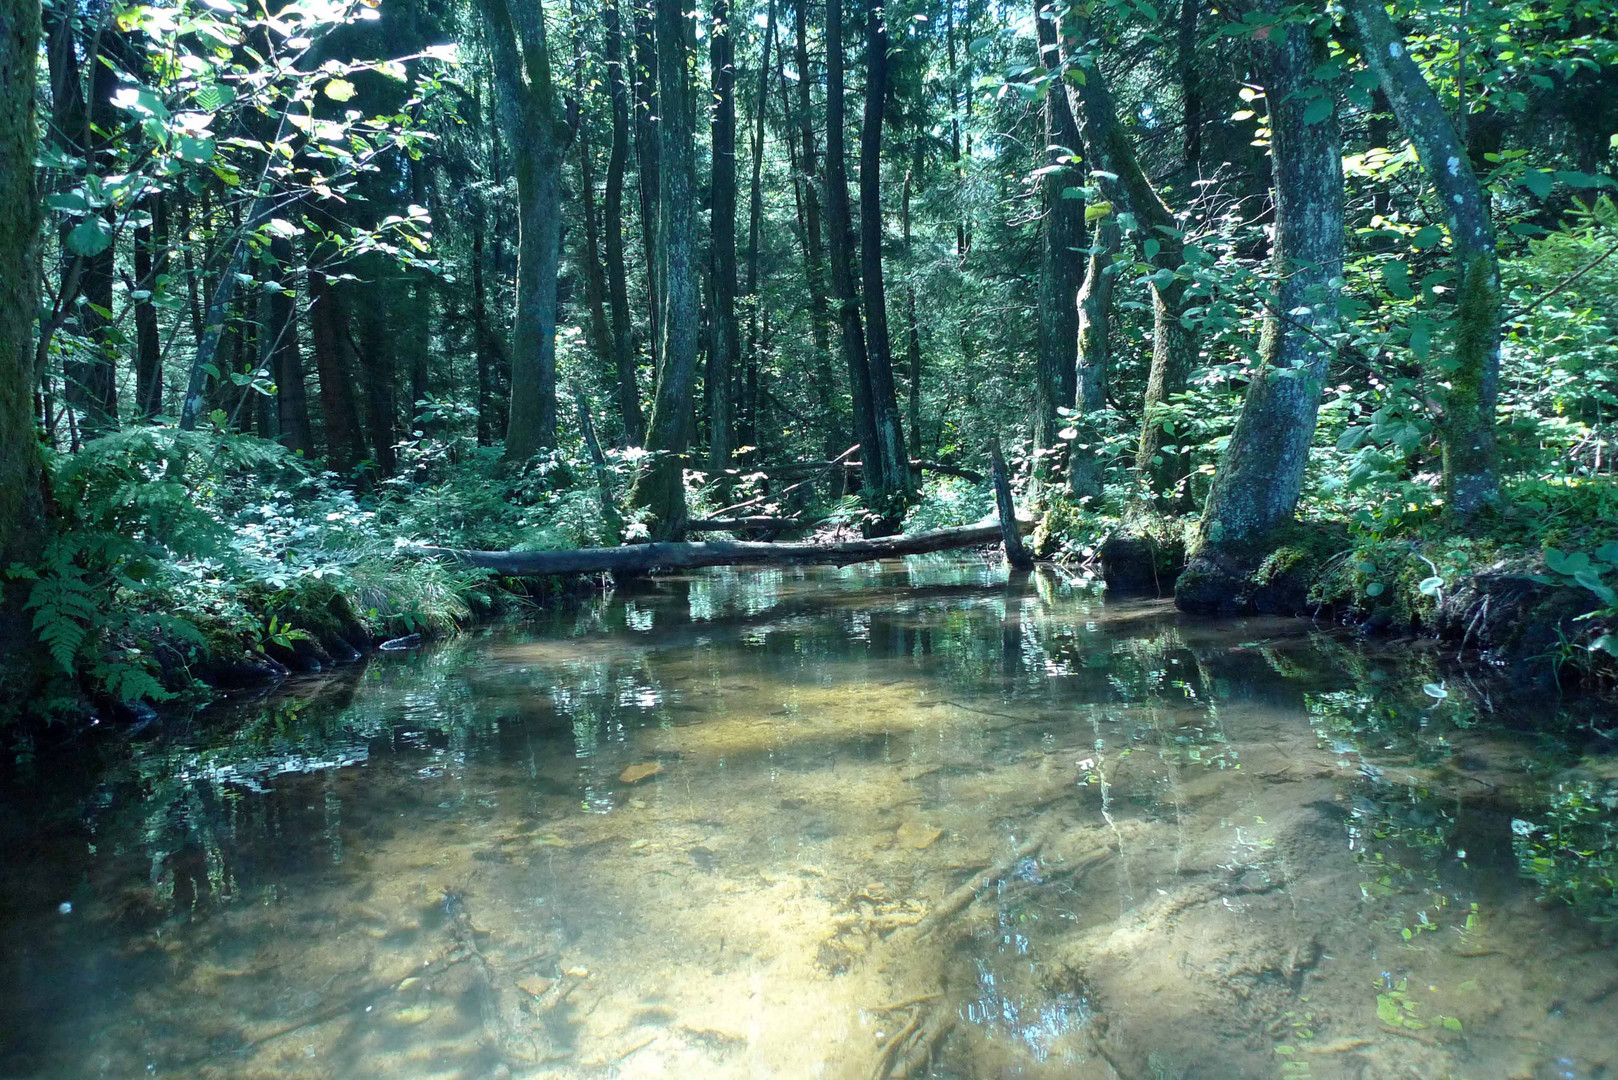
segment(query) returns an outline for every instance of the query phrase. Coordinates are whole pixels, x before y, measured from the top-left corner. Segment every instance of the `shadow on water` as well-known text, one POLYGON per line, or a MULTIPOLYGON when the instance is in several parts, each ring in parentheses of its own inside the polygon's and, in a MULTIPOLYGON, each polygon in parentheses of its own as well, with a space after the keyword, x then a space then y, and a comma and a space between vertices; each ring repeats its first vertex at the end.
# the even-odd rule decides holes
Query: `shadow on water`
POLYGON ((1295 620, 1185 621, 1162 603, 1105 603, 1042 574, 1012 578, 978 559, 930 558, 836 569, 712 571, 668 578, 412 653, 171 720, 160 738, 106 748, 94 761, 18 761, 0 799, 5 950, 0 977, 0 1075, 54 1077, 902 1076, 965 1077, 1601 1077, 1618 1064, 1618 968, 1614 939, 1618 763, 1597 731, 1604 703, 1521 702, 1487 676, 1422 645, 1370 648, 1295 620))

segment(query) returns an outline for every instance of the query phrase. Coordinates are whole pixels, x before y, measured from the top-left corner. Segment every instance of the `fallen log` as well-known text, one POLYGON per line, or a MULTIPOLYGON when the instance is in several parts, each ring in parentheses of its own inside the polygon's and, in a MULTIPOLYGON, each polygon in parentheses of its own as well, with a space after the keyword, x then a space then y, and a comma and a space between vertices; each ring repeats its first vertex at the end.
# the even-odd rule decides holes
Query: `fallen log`
MULTIPOLYGON (((763 474, 775 478, 783 478, 796 475, 825 472, 838 467, 851 471, 861 469, 861 460, 845 460, 840 458, 831 460, 817 460, 766 464, 755 467, 740 466, 730 471, 741 477, 763 474)), ((910 459, 910 468, 956 477, 974 484, 982 484, 986 478, 981 472, 962 467, 925 459, 910 459)))
MULTIPOLYGON (((902 536, 862 539, 831 544, 750 542, 746 541, 667 542, 554 551, 484 551, 418 546, 402 549, 411 554, 444 559, 514 577, 530 577, 607 572, 640 574, 659 569, 680 569, 725 565, 766 565, 845 564, 991 544, 1002 540, 1002 529, 997 520, 973 525, 902 536)), ((1032 532, 1032 521, 1018 520, 1019 533, 1032 532)))
POLYGON ((745 516, 730 518, 701 518, 688 520, 686 527, 689 532, 706 531, 728 531, 748 529, 772 529, 779 530, 809 528, 817 522, 808 519, 771 516, 745 516))

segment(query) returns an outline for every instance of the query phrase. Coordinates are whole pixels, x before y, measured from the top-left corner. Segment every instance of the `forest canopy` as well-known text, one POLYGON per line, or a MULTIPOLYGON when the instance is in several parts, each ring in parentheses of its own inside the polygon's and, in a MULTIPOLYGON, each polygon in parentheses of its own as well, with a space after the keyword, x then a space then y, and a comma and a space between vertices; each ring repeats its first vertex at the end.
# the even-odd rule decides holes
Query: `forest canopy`
POLYGON ((1614 439, 1618 414, 1618 7, 1605 0, 1336 0, 1332 3, 934 0, 339 0, 0 0, 0 636, 9 647, 8 698, 49 714, 95 700, 128 706, 276 667, 331 663, 384 637, 445 629, 533 590, 459 563, 421 559, 416 546, 531 551, 726 534, 760 539, 854 530, 876 536, 976 521, 994 508, 988 464, 1003 446, 1039 554, 1089 582, 1107 538, 1146 536, 1188 611, 1331 605, 1358 618, 1427 622, 1471 574, 1501 566, 1582 597, 1562 661, 1617 653, 1614 439), (1263 590, 1306 564, 1295 603, 1263 590))

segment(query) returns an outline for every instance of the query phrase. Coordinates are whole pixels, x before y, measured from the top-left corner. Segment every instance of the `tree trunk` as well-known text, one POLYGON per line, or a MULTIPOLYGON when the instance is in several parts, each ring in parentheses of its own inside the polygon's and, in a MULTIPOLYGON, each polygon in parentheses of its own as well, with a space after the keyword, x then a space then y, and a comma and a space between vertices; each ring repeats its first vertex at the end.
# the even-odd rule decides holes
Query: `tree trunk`
POLYGON ((1084 275, 1083 255, 1084 204, 1081 199, 1064 197, 1065 189, 1083 186, 1083 175, 1076 167, 1080 142, 1078 128, 1060 81, 1060 61, 1055 9, 1046 9, 1042 0, 1035 0, 1035 21, 1042 63, 1057 81, 1047 89, 1043 109, 1046 161, 1040 181, 1042 214, 1036 403, 1034 430, 1035 479, 1048 483, 1060 472, 1062 444, 1058 408, 1074 406, 1079 326, 1077 299, 1084 275))
POLYGON ((1088 258, 1086 274, 1077 299, 1078 310, 1073 435, 1069 448, 1069 492, 1076 498, 1099 497, 1102 491, 1102 470, 1097 450, 1103 434, 1096 417, 1107 408, 1107 390, 1110 367, 1110 321, 1116 269, 1113 262, 1121 243, 1120 230, 1113 215, 1098 220, 1088 258))
POLYGON ((477 374, 477 417, 476 438, 479 446, 490 446, 493 442, 493 390, 495 359, 495 334, 489 325, 485 278, 484 209, 481 203, 474 210, 471 266, 473 281, 473 296, 471 314, 477 374))
POLYGON ((277 407, 279 433, 282 443, 295 452, 310 456, 314 453, 308 410, 306 382, 297 329, 296 283, 293 275, 293 251, 290 239, 278 237, 270 242, 269 254, 274 266, 274 274, 283 289, 265 294, 266 317, 264 321, 265 343, 270 361, 267 368, 278 388, 277 407))
POLYGON ((338 291, 352 297, 355 317, 350 325, 357 328, 357 340, 350 342, 358 359, 365 402, 365 417, 370 434, 372 457, 381 476, 391 476, 396 468, 395 447, 398 440, 397 419, 397 348, 389 323, 400 283, 398 274, 373 263, 371 280, 338 286, 338 291))
POLYGON ((519 245, 515 310, 511 349, 511 389, 505 451, 506 460, 519 464, 555 444, 557 427, 555 334, 561 230, 560 167, 569 138, 552 81, 543 14, 536 5, 511 6, 507 0, 479 0, 491 49, 504 127, 513 137, 519 221, 519 245))
POLYGON ((718 472, 729 467, 735 428, 734 379, 739 351, 736 309, 737 281, 736 215, 735 104, 735 29, 731 22, 729 0, 713 0, 710 36, 710 74, 713 99, 711 135, 710 269, 712 280, 711 338, 705 383, 708 411, 709 441, 708 466, 718 472))
POLYGON ((1311 73, 1328 60, 1324 43, 1308 34, 1306 26, 1291 26, 1280 43, 1261 46, 1272 132, 1271 153, 1276 205, 1272 262, 1279 284, 1263 329, 1261 365, 1252 382, 1212 486, 1200 525, 1201 546, 1176 586, 1176 603, 1190 611, 1229 608, 1273 544, 1277 531, 1291 522, 1299 498, 1330 360, 1344 256, 1342 141, 1336 111, 1311 123, 1306 114, 1320 92, 1311 73))
POLYGON ((167 200, 160 194, 153 194, 144 201, 152 223, 136 230, 134 238, 134 268, 136 287, 152 294, 150 298, 137 304, 134 311, 136 330, 136 407, 139 418, 150 421, 162 411, 162 350, 156 300, 166 287, 169 259, 169 238, 167 200))
POLYGON ((874 416, 866 344, 854 274, 854 248, 848 192, 844 132, 844 60, 842 50, 841 0, 827 0, 825 36, 827 53, 826 207, 831 276, 831 291, 838 308, 841 350, 849 375, 855 439, 862 445, 867 463, 862 475, 866 491, 878 496, 886 490, 874 416))
POLYGON ((908 455, 898 410, 888 323, 882 253, 884 227, 881 194, 881 152, 883 118, 887 94, 888 34, 885 9, 868 0, 866 12, 867 83, 861 138, 860 175, 861 263, 872 410, 876 439, 876 452, 865 451, 867 461, 881 456, 881 506, 872 508, 896 527, 911 486, 908 455))
POLYGON ((312 349, 320 382, 320 402, 323 416, 327 463, 335 471, 348 474, 366 455, 354 394, 354 377, 346 315, 332 283, 321 271, 311 269, 308 274, 312 349))
POLYGON ((658 121, 660 115, 658 60, 649 8, 637 4, 634 9, 635 129, 642 248, 645 262, 650 352, 654 374, 661 367, 663 287, 660 278, 658 215, 661 185, 660 141, 658 121))
MULTIPOLYGON (((907 327, 907 358, 908 376, 907 425, 910 459, 919 458, 922 453, 922 437, 920 416, 923 360, 914 284, 907 282, 904 290, 905 316, 907 327)), ((902 195, 902 240, 910 272, 915 273, 911 231, 911 200, 914 177, 922 168, 922 131, 918 129, 914 137, 911 169, 907 170, 902 195)))
POLYGON ((613 330, 608 321, 606 293, 607 287, 601 255, 601 226, 595 199, 594 151, 589 141, 587 123, 581 120, 576 144, 580 177, 580 211, 583 218, 584 251, 581 258, 586 298, 588 343, 604 370, 616 370, 616 349, 613 330))
MULTIPOLYGON (((802 240, 818 389, 824 403, 828 427, 827 450, 847 443, 838 409, 835 414, 829 406, 835 385, 830 360, 830 310, 827 298, 820 193, 814 127, 814 112, 807 35, 808 14, 812 0, 792 0, 794 11, 795 46, 794 61, 798 71, 796 119, 801 149, 795 172, 802 212, 802 240)), ((785 79, 780 83, 785 94, 785 79)))
POLYGON ((751 169, 749 193, 749 222, 746 291, 749 326, 747 344, 744 356, 745 379, 750 394, 746 419, 747 444, 757 446, 759 439, 757 388, 759 384, 764 329, 759 294, 760 279, 761 235, 763 226, 763 200, 762 179, 766 113, 768 101, 771 46, 774 42, 776 11, 775 0, 769 0, 761 56, 758 91, 755 101, 751 142, 751 169))
MULTIPOLYGON (((1153 304, 1153 355, 1143 407, 1143 422, 1136 460, 1136 471, 1147 494, 1183 502, 1185 491, 1177 487, 1186 470, 1181 454, 1164 452, 1169 439, 1159 412, 1173 396, 1183 392, 1198 347, 1182 324, 1187 280, 1178 273, 1184 262, 1183 240, 1175 218, 1142 171, 1128 136, 1120 124, 1111 92, 1099 67, 1092 59, 1082 65, 1083 85, 1067 82, 1070 100, 1074 103, 1092 170, 1103 173, 1102 188, 1117 209, 1131 212, 1145 236, 1146 259, 1154 268, 1151 285, 1153 304)), ((1063 33, 1068 42, 1088 38, 1089 26, 1081 20, 1072 34, 1063 33)))
POLYGON ((656 538, 676 537, 683 532, 686 513, 683 480, 684 461, 694 425, 693 391, 700 315, 697 292, 698 269, 695 250, 695 217, 694 104, 687 63, 690 28, 681 0, 655 0, 659 80, 659 152, 662 187, 658 207, 659 280, 664 283, 663 336, 655 397, 646 443, 647 453, 630 492, 629 505, 650 517, 651 533, 656 538))
POLYGON ((1350 0, 1345 6, 1361 41, 1364 60, 1376 76, 1397 121, 1414 145, 1423 167, 1444 206, 1453 249, 1456 278, 1452 286, 1456 300, 1453 348, 1436 381, 1448 383, 1438 424, 1442 444, 1445 510, 1464 521, 1499 503, 1499 467, 1495 423, 1501 343, 1501 290, 1496 244, 1487 191, 1479 184, 1465 149, 1440 101, 1411 58, 1396 28, 1377 0, 1350 0))
POLYGON ((1189 185, 1200 178, 1201 169, 1203 109, 1200 78, 1196 62, 1197 54, 1196 30, 1200 13, 1200 0, 1181 0, 1177 32, 1177 64, 1182 99, 1183 151, 1186 180, 1184 190, 1187 198, 1195 194, 1189 185))
POLYGON ((619 0, 603 0, 603 25, 606 42, 607 76, 612 122, 612 138, 604 198, 605 245, 609 302, 613 339, 613 358, 617 384, 617 401, 627 443, 638 446, 644 439, 644 418, 640 404, 633 324, 627 294, 627 274, 622 225, 624 180, 628 151, 630 119, 629 91, 623 60, 623 34, 619 0))
POLYGON ((39 556, 45 537, 38 431, 34 420, 33 393, 35 381, 32 342, 37 308, 39 204, 33 167, 37 139, 34 110, 36 67, 40 33, 39 0, 0 0, 0 160, 10 164, 0 170, 0 333, 0 567, 16 562, 31 563, 39 556))
POLYGON ((1006 560, 1013 570, 1022 571, 1032 569, 1033 560, 1023 543, 1014 510, 1014 504, 1007 471, 998 439, 991 439, 989 446, 992 476, 1006 560))

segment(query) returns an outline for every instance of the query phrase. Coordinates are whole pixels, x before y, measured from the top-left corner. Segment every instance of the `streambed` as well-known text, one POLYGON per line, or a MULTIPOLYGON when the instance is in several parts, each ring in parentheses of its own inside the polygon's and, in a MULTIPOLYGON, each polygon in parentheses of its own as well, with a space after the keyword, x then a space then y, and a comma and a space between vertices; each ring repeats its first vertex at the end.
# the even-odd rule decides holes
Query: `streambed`
POLYGON ((1298 620, 1187 621, 1162 603, 1109 602, 970 558, 932 557, 852 568, 693 572, 289 688, 274 697, 221 705, 72 769, 42 760, 19 765, 4 791, 0 1075, 11 1077, 1239 1077, 1595 1078, 1618 1068, 1617 758, 1600 735, 1602 704, 1521 698, 1429 645, 1366 646, 1298 620))

